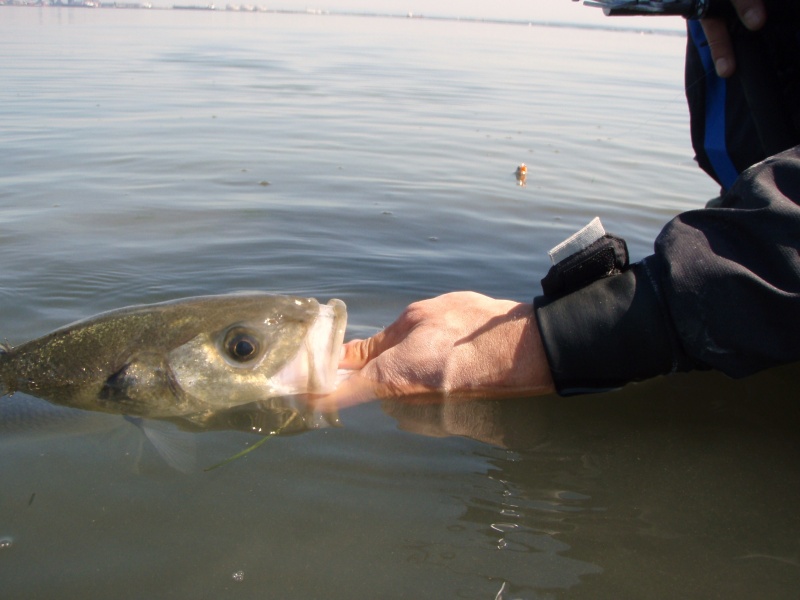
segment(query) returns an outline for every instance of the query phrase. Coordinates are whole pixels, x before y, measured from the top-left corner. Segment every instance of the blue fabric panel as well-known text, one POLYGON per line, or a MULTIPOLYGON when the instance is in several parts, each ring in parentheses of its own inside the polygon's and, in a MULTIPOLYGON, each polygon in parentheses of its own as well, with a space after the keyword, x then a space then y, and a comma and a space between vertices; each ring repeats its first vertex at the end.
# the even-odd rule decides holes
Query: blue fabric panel
POLYGON ((715 72, 710 50, 701 24, 697 21, 689 21, 689 32, 693 43, 697 49, 706 73, 705 83, 706 87, 705 125, 704 149, 715 172, 724 189, 729 189, 739 175, 727 151, 725 126, 726 118, 726 92, 727 84, 726 80, 718 77, 715 72))

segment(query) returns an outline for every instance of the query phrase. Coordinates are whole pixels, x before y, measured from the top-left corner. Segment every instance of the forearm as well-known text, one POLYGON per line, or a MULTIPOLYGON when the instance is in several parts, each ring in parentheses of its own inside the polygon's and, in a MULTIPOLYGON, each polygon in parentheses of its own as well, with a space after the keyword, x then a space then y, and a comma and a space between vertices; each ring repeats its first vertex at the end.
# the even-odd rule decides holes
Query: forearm
POLYGON ((657 240, 654 254, 624 273, 602 279, 559 299, 536 298, 536 315, 557 390, 564 393, 611 388, 671 371, 712 367, 734 376, 743 376, 772 365, 800 359, 800 205, 800 149, 795 148, 745 172, 725 197, 721 208, 683 213, 666 226, 657 240))

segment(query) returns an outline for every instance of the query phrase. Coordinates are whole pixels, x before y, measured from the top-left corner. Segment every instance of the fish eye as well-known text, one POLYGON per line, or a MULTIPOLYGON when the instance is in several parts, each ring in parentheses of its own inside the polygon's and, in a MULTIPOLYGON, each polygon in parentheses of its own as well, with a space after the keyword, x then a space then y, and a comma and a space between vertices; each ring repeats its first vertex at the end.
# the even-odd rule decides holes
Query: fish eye
POLYGON ((256 357, 259 353, 259 345, 257 341, 253 336, 246 333, 234 332, 226 338, 225 348, 229 356, 234 360, 238 362, 246 362, 256 357))

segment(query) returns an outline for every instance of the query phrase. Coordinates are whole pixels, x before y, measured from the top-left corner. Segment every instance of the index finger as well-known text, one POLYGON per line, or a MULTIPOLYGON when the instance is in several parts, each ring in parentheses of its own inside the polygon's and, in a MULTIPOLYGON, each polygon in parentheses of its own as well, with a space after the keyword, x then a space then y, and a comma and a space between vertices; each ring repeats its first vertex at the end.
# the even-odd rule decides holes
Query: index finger
MULTIPOLYGON (((707 18, 701 20, 701 25, 708 43, 716 72, 719 77, 726 78, 732 75, 736 68, 735 57, 727 21, 721 18, 707 18)), ((738 17, 747 28, 754 31, 763 27, 766 20, 766 11, 762 0, 731 0, 738 17)))
POLYGON ((715 70, 718 76, 722 78, 726 78, 732 75, 735 70, 735 58, 727 23, 725 19, 715 18, 701 19, 701 24, 710 50, 715 70))
MULTIPOLYGON (((714 69, 721 78, 730 77, 736 69, 736 62, 727 21, 723 19, 713 18, 715 19, 704 19, 700 21, 711 51, 711 58, 714 62, 714 69)), ((763 0, 731 0, 737 15, 746 28, 752 31, 762 28, 767 19, 767 14, 763 0)))
POLYGON ((751 31, 755 31, 763 27, 766 20, 766 11, 762 0, 731 0, 735 8, 737 14, 742 23, 751 31))

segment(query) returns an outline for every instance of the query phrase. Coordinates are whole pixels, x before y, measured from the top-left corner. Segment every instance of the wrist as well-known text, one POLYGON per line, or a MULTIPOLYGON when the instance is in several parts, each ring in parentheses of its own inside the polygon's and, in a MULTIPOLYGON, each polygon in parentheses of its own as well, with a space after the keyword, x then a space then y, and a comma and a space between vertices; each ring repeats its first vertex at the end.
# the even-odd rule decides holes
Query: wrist
POLYGON ((507 322, 504 336, 499 345, 505 350, 504 355, 505 364, 501 364, 499 371, 503 373, 500 387, 513 391, 543 394, 554 392, 555 388, 545 350, 544 344, 540 333, 532 304, 520 303, 506 313, 507 322))

